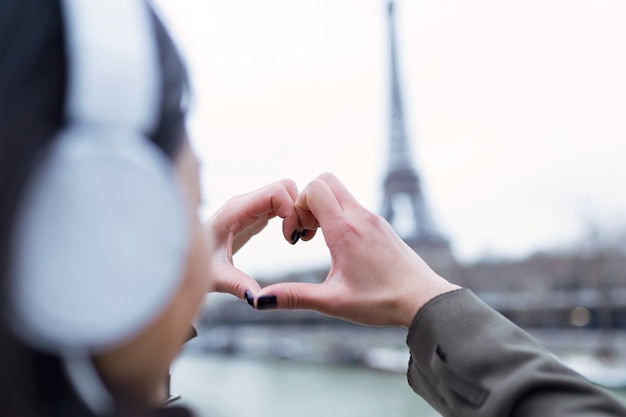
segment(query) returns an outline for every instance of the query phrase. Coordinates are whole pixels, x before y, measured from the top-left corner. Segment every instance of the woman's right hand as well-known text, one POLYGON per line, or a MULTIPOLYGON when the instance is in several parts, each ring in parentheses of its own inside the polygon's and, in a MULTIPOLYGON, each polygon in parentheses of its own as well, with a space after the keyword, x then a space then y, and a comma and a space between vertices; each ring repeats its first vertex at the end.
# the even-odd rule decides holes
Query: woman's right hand
MULTIPOLYGON (((312 309, 331 316, 366 325, 377 326, 399 326, 408 328, 418 310, 427 302, 438 295, 458 288, 435 273, 394 231, 387 221, 361 206, 339 180, 331 174, 322 174, 308 185, 296 199, 295 204, 301 226, 310 230, 321 228, 331 256, 331 268, 325 281, 321 284, 301 283, 277 283, 264 288, 255 295, 259 306, 269 299, 279 309, 312 309)), ((312 234, 303 236, 303 240, 310 240, 312 234)))

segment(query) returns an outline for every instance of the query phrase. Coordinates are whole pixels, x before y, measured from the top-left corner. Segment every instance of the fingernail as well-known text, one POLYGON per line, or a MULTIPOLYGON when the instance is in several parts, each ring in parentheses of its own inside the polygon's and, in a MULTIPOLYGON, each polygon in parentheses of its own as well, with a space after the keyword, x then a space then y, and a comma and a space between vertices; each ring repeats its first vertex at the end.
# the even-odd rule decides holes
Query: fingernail
POLYGON ((291 244, 294 245, 295 245, 300 238, 301 236, 301 232, 297 230, 294 230, 291 236, 291 244))
POLYGON ((194 326, 191 326, 191 327, 188 333, 186 340, 186 342, 196 337, 197 337, 198 334, 197 331, 194 326))
POLYGON ((275 295, 266 295, 259 297, 257 300, 257 309, 260 310, 272 309, 276 307, 277 303, 277 300, 275 295))
POLYGON ((303 229, 301 233, 301 237, 304 238, 306 235, 308 231, 307 229, 303 229))
POLYGON ((250 290, 246 290, 245 293, 245 299, 250 306, 254 307, 254 298, 250 290))

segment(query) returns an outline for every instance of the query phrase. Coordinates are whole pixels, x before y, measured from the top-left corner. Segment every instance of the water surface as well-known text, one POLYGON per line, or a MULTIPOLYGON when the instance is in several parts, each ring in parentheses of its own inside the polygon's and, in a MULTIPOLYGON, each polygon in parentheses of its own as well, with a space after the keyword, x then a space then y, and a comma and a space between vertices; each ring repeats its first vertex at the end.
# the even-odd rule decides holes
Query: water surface
POLYGON ((172 391, 182 395, 182 402, 189 405, 202 417, 317 417, 321 416, 362 417, 434 417, 439 415, 408 386, 405 375, 370 370, 359 366, 306 364, 291 361, 244 358, 235 356, 184 354, 177 360, 172 368, 172 391))

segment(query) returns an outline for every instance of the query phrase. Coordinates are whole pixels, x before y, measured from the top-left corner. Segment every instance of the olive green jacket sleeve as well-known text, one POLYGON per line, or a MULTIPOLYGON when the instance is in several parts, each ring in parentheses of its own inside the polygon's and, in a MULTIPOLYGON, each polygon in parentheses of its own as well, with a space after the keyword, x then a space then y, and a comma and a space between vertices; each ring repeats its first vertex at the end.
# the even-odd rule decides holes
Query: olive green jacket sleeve
POLYGON ((417 314, 409 331, 407 342, 411 352, 408 374, 409 383, 415 392, 419 394, 445 417, 503 417, 510 416, 589 417, 626 416, 626 406, 614 397, 563 365, 528 334, 485 304, 469 290, 463 289, 444 294, 430 301, 417 314))

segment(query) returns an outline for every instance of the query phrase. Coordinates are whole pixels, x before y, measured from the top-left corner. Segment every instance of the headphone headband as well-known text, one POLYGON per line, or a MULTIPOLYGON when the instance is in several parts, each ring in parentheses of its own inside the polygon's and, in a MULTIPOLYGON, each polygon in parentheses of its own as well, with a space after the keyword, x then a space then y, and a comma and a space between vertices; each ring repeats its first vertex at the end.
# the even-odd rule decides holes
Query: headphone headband
POLYGON ((154 39, 154 32, 149 9, 144 1, 136 0, 62 0, 62 7, 66 30, 66 49, 68 53, 68 86, 66 98, 66 115, 69 121, 121 127, 147 134, 156 126, 160 96, 161 75, 159 71, 158 51, 154 39))

